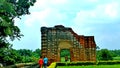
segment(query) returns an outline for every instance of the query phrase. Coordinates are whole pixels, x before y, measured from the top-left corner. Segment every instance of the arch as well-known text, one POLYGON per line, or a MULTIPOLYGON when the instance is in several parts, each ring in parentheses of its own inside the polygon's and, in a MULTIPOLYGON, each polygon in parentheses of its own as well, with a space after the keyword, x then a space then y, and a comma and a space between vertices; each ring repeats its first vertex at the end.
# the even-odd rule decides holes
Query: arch
POLYGON ((59 40, 58 48, 63 49, 69 49, 73 46, 72 41, 68 40, 61 40, 60 42, 59 40))
MULTIPOLYGON (((70 58, 73 54, 73 49, 72 51, 73 43, 73 42, 69 40, 60 40, 58 46, 58 61, 60 61, 61 60, 60 53, 62 49, 68 49, 70 52, 70 58)), ((71 59, 70 60, 71 62, 71 59)))

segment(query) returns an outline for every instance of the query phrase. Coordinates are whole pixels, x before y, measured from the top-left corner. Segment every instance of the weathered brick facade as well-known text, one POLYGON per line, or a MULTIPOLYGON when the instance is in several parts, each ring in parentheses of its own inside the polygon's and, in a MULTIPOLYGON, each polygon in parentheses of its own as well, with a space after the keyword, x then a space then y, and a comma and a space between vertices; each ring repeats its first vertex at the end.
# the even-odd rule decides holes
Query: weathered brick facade
POLYGON ((90 36, 78 35, 70 28, 69 27, 65 27, 61 25, 58 25, 54 27, 41 27, 41 46, 42 56, 47 56, 50 62, 56 61, 54 62, 60 62, 60 53, 61 49, 69 49, 70 51, 70 57, 71 57, 70 61, 96 61, 96 45, 94 40, 94 36, 90 36))

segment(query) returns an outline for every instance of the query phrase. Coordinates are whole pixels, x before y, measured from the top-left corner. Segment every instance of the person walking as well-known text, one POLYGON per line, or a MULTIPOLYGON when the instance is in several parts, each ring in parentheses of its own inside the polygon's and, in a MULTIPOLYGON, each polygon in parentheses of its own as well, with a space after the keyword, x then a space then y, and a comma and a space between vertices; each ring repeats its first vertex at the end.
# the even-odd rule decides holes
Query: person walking
POLYGON ((48 60, 48 59, 45 55, 43 60, 44 64, 44 68, 47 68, 48 60))
POLYGON ((42 56, 40 56, 39 63, 40 68, 43 68, 43 62, 44 64, 42 56))

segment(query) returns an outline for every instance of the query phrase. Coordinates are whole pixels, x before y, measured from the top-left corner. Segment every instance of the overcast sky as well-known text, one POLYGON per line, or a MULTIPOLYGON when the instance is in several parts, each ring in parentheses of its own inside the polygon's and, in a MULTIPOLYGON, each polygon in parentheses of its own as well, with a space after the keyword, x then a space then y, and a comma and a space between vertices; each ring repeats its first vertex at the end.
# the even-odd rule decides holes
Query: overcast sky
POLYGON ((24 38, 23 36, 19 42, 17 39, 13 42, 13 48, 18 49, 30 49, 34 50, 38 48, 41 48, 41 35, 40 30, 41 26, 53 27, 56 25, 63 25, 66 27, 70 27, 79 35, 92 36, 90 35, 95 36, 95 40, 97 45, 101 48, 114 49, 120 49, 120 0, 37 0, 37 1, 34 6, 30 8, 31 15, 22 16, 21 18, 23 19, 16 19, 15 24, 21 29, 21 33, 24 34, 24 38))

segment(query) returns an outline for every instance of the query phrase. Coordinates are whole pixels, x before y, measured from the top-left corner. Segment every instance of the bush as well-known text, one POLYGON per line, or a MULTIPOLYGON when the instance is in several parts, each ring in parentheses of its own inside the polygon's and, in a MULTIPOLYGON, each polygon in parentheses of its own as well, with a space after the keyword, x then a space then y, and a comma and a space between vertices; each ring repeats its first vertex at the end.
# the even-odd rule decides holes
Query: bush
POLYGON ((120 61, 105 61, 93 62, 85 61, 83 62, 59 62, 55 64, 58 66, 76 66, 89 65, 109 65, 120 64, 120 61))
POLYGON ((109 65, 120 64, 120 61, 101 61, 96 64, 98 65, 109 65))
POLYGON ((73 66, 76 65, 74 66, 86 65, 95 65, 97 63, 95 62, 61 62, 56 64, 58 65, 56 66, 73 66))
POLYGON ((57 66, 66 66, 66 63, 64 62, 59 62, 58 61, 57 66))
POLYGON ((113 60, 113 58, 111 57, 113 57, 111 52, 107 49, 102 49, 98 51, 97 52, 97 56, 98 60, 113 60))

